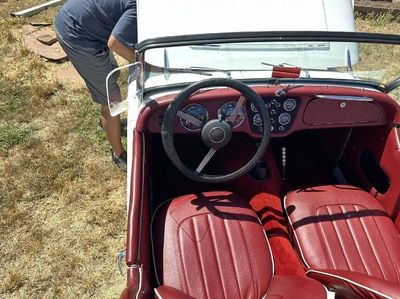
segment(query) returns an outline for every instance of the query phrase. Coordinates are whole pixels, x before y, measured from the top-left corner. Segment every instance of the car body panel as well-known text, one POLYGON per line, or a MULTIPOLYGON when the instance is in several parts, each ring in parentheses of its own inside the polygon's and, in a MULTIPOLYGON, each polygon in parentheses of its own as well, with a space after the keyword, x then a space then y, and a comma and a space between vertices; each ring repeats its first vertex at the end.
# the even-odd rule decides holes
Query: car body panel
POLYGON ((351 0, 310 0, 306 1, 286 0, 275 1, 269 0, 264 1, 254 0, 249 0, 245 2, 239 0, 199 1, 171 0, 167 1, 149 0, 139 1, 137 2, 138 18, 138 42, 159 37, 211 33, 234 32, 283 31, 354 31, 355 27, 353 15, 353 6, 351 0))
MULTIPOLYGON (((296 169, 296 165, 309 162, 302 156, 296 157, 294 152, 304 149, 302 154, 312 160, 320 154, 312 149, 318 146, 304 138, 309 133, 314 137, 313 141, 319 142, 326 161, 339 158, 338 165, 356 182, 380 201, 400 230, 400 182, 397 175, 400 164, 400 107, 385 91, 385 86, 378 81, 359 80, 351 68, 363 59, 358 42, 365 41, 373 45, 385 39, 388 44, 400 44, 396 36, 363 35, 354 33, 353 2, 349 0, 337 1, 328 0, 296 1, 283 0, 278 2, 251 0, 244 2, 233 0, 191 2, 176 0, 166 1, 138 0, 138 25, 139 43, 137 57, 143 68, 128 104, 127 238, 126 243, 127 286, 120 298, 150 298, 154 293, 150 290, 157 285, 152 276, 154 252, 150 238, 154 212, 161 201, 167 201, 179 195, 220 187, 207 187, 188 180, 169 161, 161 144, 162 124, 167 108, 174 100, 177 94, 194 82, 210 77, 195 73, 164 72, 169 68, 185 68, 190 66, 223 67, 225 65, 207 65, 207 58, 216 50, 209 48, 210 44, 219 43, 219 51, 238 51, 233 63, 250 52, 240 47, 260 42, 275 49, 275 54, 280 55, 285 51, 277 48, 292 42, 298 47, 315 47, 312 51, 332 50, 337 42, 343 43, 332 52, 332 60, 326 59, 325 69, 308 70, 302 65, 299 77, 273 77, 276 65, 289 73, 294 66, 286 66, 282 60, 266 59, 267 63, 271 62, 270 70, 243 70, 245 64, 237 64, 230 72, 206 70, 212 73, 211 77, 240 79, 261 96, 266 105, 274 100, 281 105, 284 99, 295 98, 297 102, 296 112, 291 114, 291 124, 284 130, 271 132, 272 144, 264 156, 275 170, 272 182, 259 183, 249 173, 223 186, 244 194, 249 199, 261 187, 264 195, 273 189, 278 203, 278 211, 284 223, 283 212, 279 208, 281 191, 302 182, 307 173, 291 171, 285 172, 286 162, 296 169), (386 192, 379 192, 365 175, 359 162, 365 148, 371 150, 373 158, 390 179, 390 185, 386 192), (194 58, 191 51, 204 51, 204 60, 194 58), (150 73, 155 65, 161 72, 152 78, 150 73), (284 161, 282 150, 286 145, 289 159, 284 161), (342 74, 330 67, 347 68, 342 74), (177 46, 185 46, 169 57, 177 46)), ((203 106, 211 118, 218 118, 220 108, 229 101, 238 101, 239 95, 237 91, 224 87, 201 90, 188 100, 187 105, 194 104, 203 106)), ((244 139, 259 142, 261 136, 254 129, 254 111, 245 103, 245 119, 232 133, 244 139)), ((186 155, 190 158, 199 150, 190 138, 195 133, 187 130, 177 118, 175 128, 176 142, 184 147, 186 155)), ((221 156, 234 166, 244 158, 240 156, 247 150, 246 144, 240 141, 232 147, 236 150, 221 156)), ((309 176, 309 183, 324 180, 318 177, 309 176)), ((288 236, 285 245, 290 248, 290 241, 288 236)), ((308 66, 317 66, 313 60, 308 66)), ((302 64, 301 58, 294 64, 302 64)), ((302 274, 304 268, 296 269, 302 274)))

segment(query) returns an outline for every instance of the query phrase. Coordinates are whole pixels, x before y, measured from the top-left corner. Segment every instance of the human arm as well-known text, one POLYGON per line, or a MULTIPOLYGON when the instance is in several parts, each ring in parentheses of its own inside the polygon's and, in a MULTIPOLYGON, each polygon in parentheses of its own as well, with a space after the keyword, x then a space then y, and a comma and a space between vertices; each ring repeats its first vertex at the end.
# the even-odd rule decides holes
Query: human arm
POLYGON ((135 57, 135 53, 134 49, 126 47, 123 43, 121 43, 112 33, 108 41, 108 46, 111 50, 130 62, 130 63, 134 61, 135 57))
POLYGON ((135 57, 135 45, 137 41, 137 26, 136 7, 132 6, 125 11, 113 29, 109 38, 108 43, 108 47, 114 52, 115 52, 130 62, 133 62, 135 57))

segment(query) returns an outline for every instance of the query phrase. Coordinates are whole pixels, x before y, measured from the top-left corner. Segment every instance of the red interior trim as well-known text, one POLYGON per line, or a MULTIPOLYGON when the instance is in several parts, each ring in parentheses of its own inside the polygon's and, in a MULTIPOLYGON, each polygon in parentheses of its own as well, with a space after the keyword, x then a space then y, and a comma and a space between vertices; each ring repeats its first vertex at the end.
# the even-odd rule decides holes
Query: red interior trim
MULTIPOLYGON (((356 88, 322 85, 300 85, 288 89, 286 95, 300 97, 300 105, 296 116, 290 129, 283 133, 275 132, 271 134, 274 136, 284 137, 296 131, 307 129, 349 127, 382 125, 388 123, 400 123, 400 106, 396 104, 390 96, 375 90, 356 88), (376 104, 373 113, 375 117, 373 121, 368 122, 362 121, 355 123, 330 123, 329 120, 316 125, 306 123, 303 119, 303 115, 307 109, 308 103, 313 99, 315 95, 329 95, 361 97, 372 98, 376 104)), ((138 121, 137 130, 141 132, 148 131, 155 133, 160 133, 160 122, 165 110, 170 102, 174 98, 176 94, 170 94, 161 97, 154 101, 149 102, 140 115, 138 121)), ((193 96, 187 103, 197 103, 203 105, 209 112, 210 117, 215 117, 220 106, 226 102, 232 100, 237 100, 240 94, 236 91, 231 89, 214 89, 199 93, 193 96)), ((262 97, 275 97, 275 91, 290 87, 286 85, 284 86, 269 85, 271 86, 257 86, 252 88, 262 97)), ((234 132, 244 132, 253 137, 259 138, 260 136, 253 132, 250 128, 248 117, 247 116, 242 125, 235 129, 234 132)), ((177 121, 176 130, 177 133, 188 133, 177 121)), ((351 109, 347 116, 352 118, 354 113, 357 114, 359 110, 351 109)))

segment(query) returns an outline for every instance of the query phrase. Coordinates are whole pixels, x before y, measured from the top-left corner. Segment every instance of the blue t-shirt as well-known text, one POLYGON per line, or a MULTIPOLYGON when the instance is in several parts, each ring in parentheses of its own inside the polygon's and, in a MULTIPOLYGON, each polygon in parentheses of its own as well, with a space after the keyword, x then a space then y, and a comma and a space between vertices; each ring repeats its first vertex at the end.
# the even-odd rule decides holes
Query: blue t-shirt
POLYGON ((128 48, 134 48, 137 41, 137 27, 136 0, 67 0, 61 9, 55 20, 55 28, 60 37, 74 47, 97 50, 103 49, 106 45, 111 34, 128 48))

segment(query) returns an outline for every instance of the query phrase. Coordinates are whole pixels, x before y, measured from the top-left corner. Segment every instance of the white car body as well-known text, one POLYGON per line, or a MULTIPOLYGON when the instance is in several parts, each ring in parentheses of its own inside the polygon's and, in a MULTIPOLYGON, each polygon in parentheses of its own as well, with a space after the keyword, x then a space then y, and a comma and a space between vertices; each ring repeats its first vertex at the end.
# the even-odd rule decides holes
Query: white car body
MULTIPOLYGON (((309 0, 305 1, 291 0, 274 1, 270 0, 248 0, 244 2, 239 0, 205 0, 201 1, 175 0, 164 1, 156 0, 137 0, 138 30, 138 44, 147 40, 163 37, 205 34, 239 32, 292 31, 340 31, 351 32, 355 31, 355 25, 353 11, 354 4, 352 0, 309 0)), ((132 153, 132 134, 140 109, 141 102, 146 100, 141 97, 142 92, 136 90, 136 83, 131 80, 128 97, 124 103, 129 102, 128 115, 128 153, 132 153)), ((183 73, 184 74, 170 74, 167 79, 164 75, 150 78, 143 84, 145 88, 198 80, 200 75, 183 73)), ((353 63, 358 60, 358 53, 356 44, 349 43, 340 47, 333 47, 329 49, 343 66, 347 64, 346 60, 350 50, 353 63)), ((145 60, 156 65, 163 65, 165 57, 164 49, 152 49, 146 53, 145 60)), ((193 48, 185 49, 176 49, 176 54, 170 52, 171 60, 177 57, 178 66, 186 60, 191 61, 193 48)), ((318 43, 312 42, 303 46, 325 47, 330 46, 323 42, 318 43)), ((252 72, 240 72, 235 78, 244 78, 253 76, 252 72)), ((132 156, 128 154, 128 173, 131 174, 132 156)), ((210 56, 206 49, 203 56, 205 61, 197 61, 201 66, 210 56)), ((271 71, 256 74, 270 77, 271 71)), ((128 200, 131 181, 128 177, 128 200)), ((273 57, 267 61, 274 63, 273 57)), ((338 64, 335 59, 331 64, 338 64)), ((344 79, 343 74, 336 74, 344 79)), ((329 60, 324 62, 329 64, 329 60)))
POLYGON ((245 1, 237 0, 221 0, 215 1, 205 0, 201 1, 185 0, 170 0, 166 1, 152 0, 137 0, 138 18, 138 42, 159 37, 213 33, 236 32, 286 31, 355 31, 353 11, 353 2, 349 0, 309 0, 305 1, 291 0, 249 0, 245 1))

